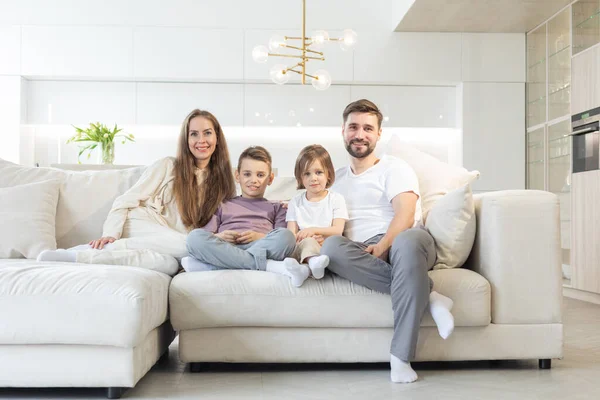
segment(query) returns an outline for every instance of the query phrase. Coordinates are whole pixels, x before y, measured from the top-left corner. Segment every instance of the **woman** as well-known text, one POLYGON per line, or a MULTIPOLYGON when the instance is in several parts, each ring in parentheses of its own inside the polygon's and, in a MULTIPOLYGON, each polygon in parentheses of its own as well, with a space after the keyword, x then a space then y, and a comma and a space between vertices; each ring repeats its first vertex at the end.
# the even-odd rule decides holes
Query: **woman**
POLYGON ((38 256, 38 261, 54 261, 137 266, 158 270, 173 275, 179 267, 176 259, 187 255, 186 238, 189 231, 206 225, 221 203, 235 196, 235 185, 226 140, 218 120, 209 112, 195 109, 183 121, 178 141, 177 158, 168 157, 160 160, 148 167, 135 185, 115 200, 104 224, 102 237, 89 243, 66 250, 44 251, 38 256))

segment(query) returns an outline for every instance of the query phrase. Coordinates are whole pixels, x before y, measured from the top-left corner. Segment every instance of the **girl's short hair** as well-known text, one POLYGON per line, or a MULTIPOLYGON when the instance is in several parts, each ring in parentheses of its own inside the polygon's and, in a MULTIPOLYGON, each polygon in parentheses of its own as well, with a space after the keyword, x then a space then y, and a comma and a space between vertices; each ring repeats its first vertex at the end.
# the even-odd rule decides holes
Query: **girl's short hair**
POLYGON ((270 154, 264 147, 260 146, 252 146, 245 149, 239 156, 237 170, 240 171, 242 160, 248 158, 253 160, 260 161, 267 163, 269 167, 269 171, 273 170, 272 169, 272 159, 270 154))
POLYGON ((294 171, 297 182, 297 189, 306 189, 302 182, 302 176, 307 169, 317 160, 320 162, 325 171, 327 178, 327 182, 326 187, 328 188, 335 182, 335 170, 329 154, 323 146, 316 144, 310 145, 303 148, 297 158, 294 171))

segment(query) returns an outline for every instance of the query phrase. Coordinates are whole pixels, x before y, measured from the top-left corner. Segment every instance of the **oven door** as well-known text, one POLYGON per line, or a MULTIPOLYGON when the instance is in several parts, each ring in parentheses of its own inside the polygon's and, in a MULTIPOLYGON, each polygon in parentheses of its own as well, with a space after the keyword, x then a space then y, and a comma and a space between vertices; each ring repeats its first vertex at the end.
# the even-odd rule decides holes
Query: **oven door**
POLYGON ((600 142, 599 144, 600 135, 599 122, 596 121, 589 124, 583 125, 574 129, 572 135, 572 151, 573 173, 575 173, 600 169, 600 142))

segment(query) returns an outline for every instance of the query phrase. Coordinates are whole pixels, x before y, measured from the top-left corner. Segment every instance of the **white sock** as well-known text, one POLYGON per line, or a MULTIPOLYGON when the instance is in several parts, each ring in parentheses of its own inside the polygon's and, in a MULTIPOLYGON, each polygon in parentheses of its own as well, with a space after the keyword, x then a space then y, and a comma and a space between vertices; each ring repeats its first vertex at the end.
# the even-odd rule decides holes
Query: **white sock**
POLYGON ((313 256, 308 259, 308 267, 310 268, 312 275, 315 279, 321 279, 324 277, 325 269, 328 265, 330 261, 328 255, 320 255, 318 256, 313 256))
POLYGON ((291 280, 292 285, 299 288, 310 275, 310 269, 305 265, 299 264, 297 260, 293 258, 285 258, 283 261, 267 260, 266 271, 280 274, 288 276, 291 280))
POLYGON ((429 306, 430 312, 437 326, 439 334, 443 339, 447 339, 452 333, 454 329, 454 318, 450 311, 453 306, 453 301, 449 298, 438 293, 433 290, 430 294, 430 299, 429 306))
POLYGON ((391 376, 391 381, 395 383, 410 383, 415 381, 419 378, 417 374, 412 368, 410 362, 406 362, 401 360, 394 355, 390 355, 391 376))
POLYGON ((182 266, 186 272, 195 272, 208 271, 219 270, 220 268, 210 264, 204 263, 192 257, 187 256, 182 258, 181 261, 182 266))
POLYGON ((36 260, 39 262, 43 261, 64 262, 76 262, 76 251, 60 249, 56 250, 45 250, 41 252, 38 256, 36 260))

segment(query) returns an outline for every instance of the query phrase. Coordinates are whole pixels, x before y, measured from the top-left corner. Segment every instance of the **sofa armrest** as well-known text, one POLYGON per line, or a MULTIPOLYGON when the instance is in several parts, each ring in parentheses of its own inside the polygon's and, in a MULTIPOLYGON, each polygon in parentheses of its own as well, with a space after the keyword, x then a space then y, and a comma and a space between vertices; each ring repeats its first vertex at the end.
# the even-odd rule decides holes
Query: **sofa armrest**
POLYGON ((528 190, 512 190, 483 193, 474 196, 477 225, 477 232, 472 252, 465 266, 480 274, 490 282, 492 293, 492 324, 521 324, 560 323, 562 312, 562 288, 559 202, 558 197, 548 192, 528 190))

